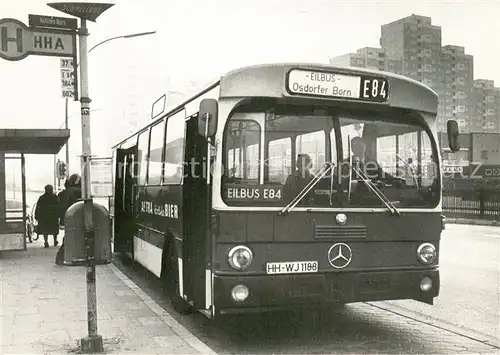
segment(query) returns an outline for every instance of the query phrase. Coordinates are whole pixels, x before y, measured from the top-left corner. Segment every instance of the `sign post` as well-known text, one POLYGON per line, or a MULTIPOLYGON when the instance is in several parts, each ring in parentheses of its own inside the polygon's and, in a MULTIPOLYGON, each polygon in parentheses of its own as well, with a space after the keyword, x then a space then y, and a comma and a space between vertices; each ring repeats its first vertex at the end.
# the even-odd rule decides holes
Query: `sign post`
POLYGON ((86 251, 86 275, 87 291, 88 325, 88 337, 81 339, 81 351, 85 353, 96 353, 104 351, 102 338, 97 331, 97 312, 96 289, 95 256, 95 242, 92 217, 93 203, 91 195, 90 172, 91 147, 90 132, 90 102, 88 82, 87 39, 89 33, 86 24, 87 20, 95 22, 98 16, 115 4, 93 3, 62 3, 49 3, 48 6, 65 13, 80 18, 80 22, 81 26, 78 30, 79 40, 79 56, 81 95, 80 99, 81 105, 82 149, 82 198, 84 201, 84 231, 86 251))

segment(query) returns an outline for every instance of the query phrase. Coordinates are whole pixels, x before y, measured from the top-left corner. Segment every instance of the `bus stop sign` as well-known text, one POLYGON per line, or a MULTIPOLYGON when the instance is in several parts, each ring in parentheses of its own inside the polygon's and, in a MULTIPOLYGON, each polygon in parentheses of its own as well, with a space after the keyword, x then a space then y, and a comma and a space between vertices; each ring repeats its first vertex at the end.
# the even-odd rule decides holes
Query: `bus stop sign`
POLYGON ((14 61, 22 60, 29 55, 53 56, 64 57, 76 57, 76 32, 51 29, 30 28, 20 21, 12 18, 0 19, 0 57, 7 60, 14 61))
POLYGON ((106 10, 115 5, 108 3, 94 3, 62 2, 57 3, 48 3, 47 5, 57 10, 70 15, 94 22, 106 10))

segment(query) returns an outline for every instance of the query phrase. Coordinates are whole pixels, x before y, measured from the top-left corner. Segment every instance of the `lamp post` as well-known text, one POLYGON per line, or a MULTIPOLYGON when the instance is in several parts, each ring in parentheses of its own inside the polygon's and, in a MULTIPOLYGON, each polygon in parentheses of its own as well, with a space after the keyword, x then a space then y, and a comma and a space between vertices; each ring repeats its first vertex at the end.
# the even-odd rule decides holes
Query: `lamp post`
MULTIPOLYGON (((89 49, 87 53, 89 53, 97 47, 107 42, 118 39, 127 39, 142 36, 151 35, 156 33, 156 31, 150 31, 148 32, 143 32, 124 35, 112 37, 104 40, 98 43, 89 49)), ((66 157, 65 156, 67 170, 66 171, 66 178, 69 178, 70 171, 69 166, 69 139, 66 143, 65 153, 66 157)), ((65 100, 65 129, 68 129, 69 110, 69 106, 68 97, 65 100)), ((79 64, 78 62, 76 69, 78 68, 79 64)))
POLYGON ((80 350, 84 353, 102 353, 104 349, 102 336, 97 333, 97 311, 96 288, 95 243, 93 220, 93 202, 91 193, 90 172, 91 148, 90 123, 90 105, 91 101, 89 92, 87 59, 88 55, 87 40, 89 33, 87 26, 87 21, 95 21, 101 14, 114 5, 109 3, 61 2, 57 3, 49 3, 48 6, 70 15, 80 18, 80 27, 77 31, 79 40, 80 87, 82 150, 81 162, 82 166, 82 177, 81 181, 83 205, 83 220, 86 261, 87 311, 88 337, 81 339, 80 350))

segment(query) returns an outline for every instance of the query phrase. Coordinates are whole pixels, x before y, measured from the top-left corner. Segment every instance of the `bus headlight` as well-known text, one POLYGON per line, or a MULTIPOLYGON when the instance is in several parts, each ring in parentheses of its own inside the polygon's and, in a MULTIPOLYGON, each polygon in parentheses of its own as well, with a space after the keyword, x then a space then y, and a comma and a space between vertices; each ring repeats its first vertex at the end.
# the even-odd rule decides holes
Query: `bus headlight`
POLYGON ((428 277, 424 277, 421 281, 420 284, 420 288, 423 292, 427 292, 427 291, 431 290, 432 286, 432 279, 428 277))
POLYGON ((231 267, 237 270, 243 270, 248 268, 252 264, 253 258, 253 253, 248 247, 244 246, 236 246, 231 249, 228 254, 228 261, 231 267))
POLYGON ((425 265, 431 264, 435 260, 437 255, 436 250, 436 249, 433 244, 427 243, 423 243, 418 247, 417 252, 417 258, 419 262, 425 265))
POLYGON ((246 300, 249 295, 249 288, 244 285, 240 284, 235 286, 234 286, 231 292, 231 295, 234 301, 238 302, 242 302, 246 300))

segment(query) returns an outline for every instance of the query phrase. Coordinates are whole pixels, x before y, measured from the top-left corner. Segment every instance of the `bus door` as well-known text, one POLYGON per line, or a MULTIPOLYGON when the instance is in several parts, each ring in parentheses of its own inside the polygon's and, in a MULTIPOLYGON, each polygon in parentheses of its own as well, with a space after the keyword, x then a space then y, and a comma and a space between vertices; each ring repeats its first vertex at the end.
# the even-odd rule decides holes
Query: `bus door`
POLYGON ((114 229, 115 233, 114 242, 114 251, 121 252, 133 253, 133 239, 135 231, 134 186, 135 176, 136 178, 137 145, 127 149, 117 149, 116 158, 116 167, 115 174, 116 178, 115 189, 115 208, 114 229))
POLYGON ((208 308, 205 302, 210 295, 205 295, 212 290, 206 290, 206 272, 209 268, 209 256, 208 252, 210 245, 209 219, 210 211, 210 191, 207 184, 207 142, 205 138, 198 134, 196 116, 187 121, 186 133, 185 162, 196 162, 187 166, 190 171, 185 171, 183 187, 183 249, 184 291, 189 301, 194 302, 193 306, 198 309, 204 309, 208 308))

